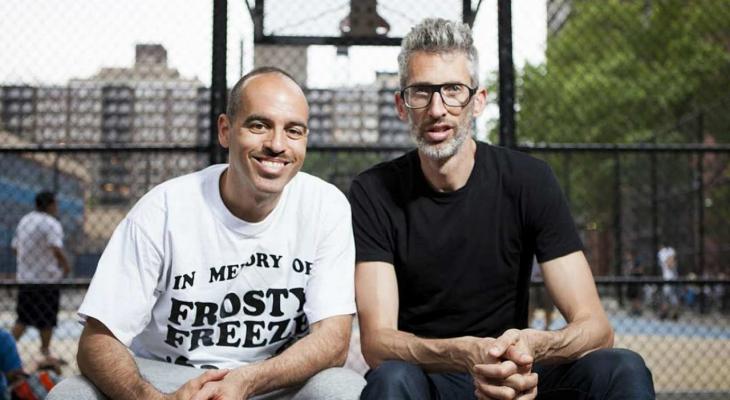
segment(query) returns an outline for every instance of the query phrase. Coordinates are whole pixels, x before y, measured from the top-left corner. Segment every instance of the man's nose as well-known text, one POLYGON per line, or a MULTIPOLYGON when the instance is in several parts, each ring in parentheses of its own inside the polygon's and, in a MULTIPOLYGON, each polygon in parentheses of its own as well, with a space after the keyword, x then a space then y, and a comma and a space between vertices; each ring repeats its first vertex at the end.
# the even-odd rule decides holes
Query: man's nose
POLYGON ((434 91, 431 96, 430 103, 429 102, 428 112, 431 117, 438 118, 443 117, 447 112, 443 99, 439 91, 434 91))
POLYGON ((286 134, 283 129, 275 128, 277 129, 272 129, 264 143, 265 147, 272 153, 277 154, 284 152, 286 149, 286 134))

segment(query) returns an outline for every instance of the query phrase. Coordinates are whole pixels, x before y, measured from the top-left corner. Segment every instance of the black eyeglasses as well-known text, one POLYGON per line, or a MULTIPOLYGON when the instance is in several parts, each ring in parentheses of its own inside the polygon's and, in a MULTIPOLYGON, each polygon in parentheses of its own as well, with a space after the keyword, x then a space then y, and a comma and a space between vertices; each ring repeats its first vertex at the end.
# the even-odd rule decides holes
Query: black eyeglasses
POLYGON ((457 107, 463 107, 467 105, 476 92, 477 88, 472 88, 464 84, 458 83, 446 83, 442 84, 432 85, 418 84, 409 86, 401 90, 400 94, 408 108, 417 109, 428 107, 431 101, 434 92, 439 92, 443 102, 446 106, 457 107))

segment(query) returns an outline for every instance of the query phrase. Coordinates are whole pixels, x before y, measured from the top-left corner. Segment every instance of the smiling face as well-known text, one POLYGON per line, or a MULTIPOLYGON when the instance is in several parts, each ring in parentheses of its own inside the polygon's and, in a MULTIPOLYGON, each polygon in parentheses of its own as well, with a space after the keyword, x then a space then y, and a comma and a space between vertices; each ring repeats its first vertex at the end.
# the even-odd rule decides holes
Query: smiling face
MULTIPOLYGON (((465 107, 456 107, 446 106, 438 92, 434 93, 428 106, 420 109, 408 109, 400 95, 396 93, 396 106, 401 119, 409 121, 411 134, 417 144, 420 152, 428 158, 436 160, 443 160, 455 155, 471 132, 472 119, 480 114, 483 109, 486 96, 486 92, 481 88, 465 107)), ((414 52, 407 63, 408 79, 406 86, 421 84, 430 85, 449 83, 460 83, 472 87, 472 85, 467 55, 461 52, 436 53, 430 52, 414 52)))
POLYGON ((279 73, 264 73, 248 78, 241 87, 239 92, 241 107, 231 119, 223 114, 219 119, 219 140, 222 146, 229 150, 229 167, 226 179, 231 187, 223 190, 233 194, 228 199, 235 201, 237 196, 249 196, 257 201, 279 197, 285 186, 301 168, 306 154, 308 107, 306 99, 302 91, 296 83, 279 73))

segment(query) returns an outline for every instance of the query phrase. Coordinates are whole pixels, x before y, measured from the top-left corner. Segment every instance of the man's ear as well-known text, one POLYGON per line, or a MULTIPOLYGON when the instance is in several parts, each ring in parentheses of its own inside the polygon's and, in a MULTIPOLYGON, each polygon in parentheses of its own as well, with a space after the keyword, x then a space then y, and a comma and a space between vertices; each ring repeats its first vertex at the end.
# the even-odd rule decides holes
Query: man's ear
POLYGON ((231 129, 231 124, 229 119, 226 114, 220 114, 218 118, 218 136, 219 142, 222 147, 227 149, 229 146, 229 137, 231 129))
POLYGON ((473 117, 477 117, 482 113, 486 106, 487 98, 487 92, 486 88, 481 88, 480 86, 477 90, 474 96, 474 100, 473 117))
POLYGON ((407 109, 399 91, 397 91, 394 95, 396 109, 399 117, 401 120, 407 122, 408 120, 408 114, 407 109))

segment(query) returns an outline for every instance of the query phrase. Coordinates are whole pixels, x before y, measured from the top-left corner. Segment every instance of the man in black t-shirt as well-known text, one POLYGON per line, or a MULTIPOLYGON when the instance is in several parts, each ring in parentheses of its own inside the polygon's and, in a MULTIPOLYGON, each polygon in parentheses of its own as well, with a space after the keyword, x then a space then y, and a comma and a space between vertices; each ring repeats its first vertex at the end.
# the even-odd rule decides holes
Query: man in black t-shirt
POLYGON ((478 87, 477 56, 468 25, 432 18, 418 25, 404 38, 399 59, 401 91, 394 96, 400 118, 409 122, 418 149, 397 159, 374 167, 355 178, 350 193, 357 253, 356 288, 363 354, 371 369, 362 399, 511 399, 556 398, 649 399, 654 397, 651 375, 640 356, 627 350, 612 350, 613 332, 600 301, 571 216, 554 174, 545 163, 526 155, 476 142, 471 136, 472 120, 484 110, 487 91, 478 87), (526 330, 530 275, 533 256, 537 257, 549 293, 568 324, 559 331, 526 330))

